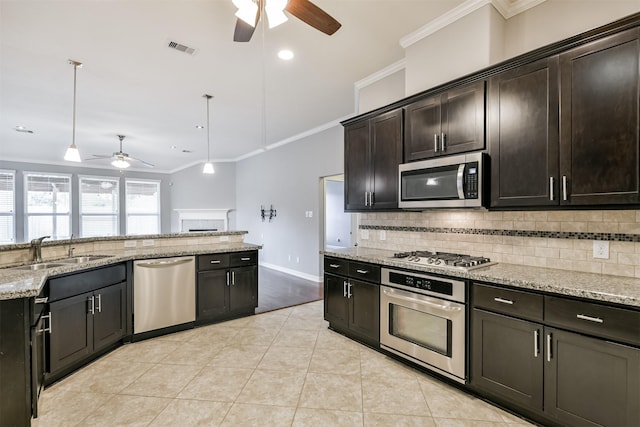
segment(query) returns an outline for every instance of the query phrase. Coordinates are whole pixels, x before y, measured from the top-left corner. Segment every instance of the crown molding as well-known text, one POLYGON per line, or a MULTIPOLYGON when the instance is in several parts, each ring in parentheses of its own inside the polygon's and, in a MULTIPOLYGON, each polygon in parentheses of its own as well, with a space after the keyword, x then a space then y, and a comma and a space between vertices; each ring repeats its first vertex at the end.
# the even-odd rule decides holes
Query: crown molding
POLYGON ((542 3, 547 0, 468 0, 455 8, 447 12, 432 20, 422 27, 400 39, 400 45, 405 49, 413 44, 434 33, 485 6, 490 4, 506 19, 510 18, 542 3))
POLYGON ((354 86, 356 90, 358 90, 368 86, 393 74, 406 68, 406 59, 404 58, 360 80, 355 82, 354 86))

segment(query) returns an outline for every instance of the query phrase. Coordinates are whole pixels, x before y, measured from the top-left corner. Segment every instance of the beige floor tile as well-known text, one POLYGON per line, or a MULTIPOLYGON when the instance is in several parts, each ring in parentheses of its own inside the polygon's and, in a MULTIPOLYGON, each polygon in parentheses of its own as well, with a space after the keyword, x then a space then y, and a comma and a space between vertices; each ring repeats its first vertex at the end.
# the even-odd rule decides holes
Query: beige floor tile
POLYGON ((244 368, 253 369, 258 365, 269 347, 268 345, 244 345, 234 344, 223 348, 216 355, 210 362, 210 366, 225 367, 244 368))
POLYGON ((387 427, 391 426, 396 427, 435 427, 436 425, 432 417, 427 417, 413 416, 394 414, 364 413, 364 427, 387 427))
POLYGON ((146 363, 138 363, 108 359, 104 359, 100 361, 74 373, 59 383, 58 387, 69 390, 81 392, 106 393, 115 394, 122 390, 154 366, 154 364, 146 363))
POLYGON ((289 317, 294 317, 299 318, 317 320, 324 320, 324 309, 323 304, 319 304, 321 305, 310 303, 312 304, 305 304, 293 307, 289 317))
POLYGON ((154 397, 140 396, 117 395, 93 412, 78 424, 82 426, 103 426, 108 427, 128 425, 129 426, 146 426, 153 421, 156 416, 162 412, 171 401, 171 399, 154 397))
POLYGON ((355 349, 360 350, 360 348, 365 348, 362 345, 336 332, 324 328, 319 331, 318 336, 316 343, 316 348, 337 349, 355 349))
POLYGON ((316 348, 313 354, 309 368, 309 372, 340 374, 343 375, 352 375, 361 373, 361 363, 359 350, 355 348, 344 348, 336 349, 316 348))
POLYGON ((253 372, 251 369, 246 369, 222 367, 211 367, 207 366, 201 370, 199 374, 186 385, 178 395, 178 398, 216 401, 225 402, 233 402, 242 390, 253 372))
POLYGON ((292 425, 294 427, 316 427, 320 426, 325 427, 353 427, 362 426, 362 412, 357 412, 337 411, 322 409, 298 408, 292 425))
POLYGON ((289 347, 282 347, 272 346, 264 355, 257 368, 264 370, 289 371, 290 372, 296 371, 307 372, 311 358, 313 352, 313 348, 289 347))
POLYGON ((362 412, 362 390, 361 379, 359 375, 339 375, 315 373, 308 373, 305 382, 299 404, 300 407, 362 412))
POLYGON ((279 332, 271 346, 297 347, 312 348, 314 347, 318 336, 318 332, 306 330, 292 329, 281 329, 279 332))
POLYGON ((417 379, 412 379, 400 378, 390 375, 386 377, 382 376, 369 377, 365 375, 363 370, 362 384, 363 394, 363 407, 365 412, 425 416, 431 416, 431 413, 423 396, 419 385, 417 379))
POLYGON ((223 347, 216 347, 208 343, 194 342, 182 342, 178 348, 161 359, 158 363, 167 364, 203 366, 210 363, 216 354, 220 352, 223 347))
POLYGON ((247 328, 241 328, 238 334, 234 337, 233 344, 250 345, 271 345, 275 338, 279 330, 261 328, 257 327, 253 328, 247 328))
POLYGON ((41 395, 38 406, 39 410, 38 418, 33 420, 32 427, 63 427, 75 425, 95 410, 103 405, 116 395, 109 394, 103 394, 87 392, 81 392, 57 388, 56 390, 48 389, 41 395))
POLYGON ((290 316, 287 320, 282 326, 283 329, 299 329, 304 330, 319 331, 325 329, 324 321, 320 319, 310 319, 294 317, 290 316))
POLYGON ((161 341, 186 342, 193 338, 194 336, 198 336, 200 332, 200 328, 194 328, 190 329, 154 338, 154 340, 161 341))
POLYGON ((212 427, 219 426, 232 404, 229 402, 219 402, 191 400, 174 399, 153 421, 150 425, 152 427, 212 427))
POLYGON ((248 403, 266 405, 289 406, 296 406, 298 402, 303 385, 305 376, 305 372, 289 372, 260 370, 256 369, 239 396, 238 395, 237 402, 242 403, 248 403))
POLYGON ((200 344, 206 344, 218 349, 222 348, 226 345, 234 342, 234 339, 240 331, 240 329, 236 327, 230 327, 226 323, 222 324, 219 324, 201 327, 195 329, 198 333, 193 335, 188 341, 200 344))
POLYGON ((507 427, 508 425, 504 423, 500 422, 489 421, 473 420, 454 418, 434 418, 435 424, 438 427, 507 427))
POLYGON ((371 349, 364 347, 360 349, 361 363, 361 368, 363 377, 371 378, 380 377, 392 377, 398 379, 400 378, 408 380, 416 379, 417 371, 407 366, 396 360, 386 356, 371 349))
POLYGON ((250 320, 242 327, 249 327, 272 328, 279 328, 285 323, 288 318, 288 315, 283 315, 276 312, 267 313, 256 315, 249 318, 250 320))
POLYGON ((158 364, 150 369, 121 391, 120 394, 124 394, 144 396, 167 397, 176 397, 181 390, 200 372, 201 367, 197 366, 167 365, 158 364))
POLYGON ((126 344, 106 356, 107 359, 115 361, 136 362, 154 363, 158 362, 172 352, 179 348, 180 342, 171 341, 157 340, 152 339, 134 343, 126 344))
POLYGON ((221 425, 227 427, 262 427, 266 426, 273 427, 279 427, 277 426, 290 427, 295 413, 295 407, 270 406, 249 404, 236 403, 230 409, 221 425))

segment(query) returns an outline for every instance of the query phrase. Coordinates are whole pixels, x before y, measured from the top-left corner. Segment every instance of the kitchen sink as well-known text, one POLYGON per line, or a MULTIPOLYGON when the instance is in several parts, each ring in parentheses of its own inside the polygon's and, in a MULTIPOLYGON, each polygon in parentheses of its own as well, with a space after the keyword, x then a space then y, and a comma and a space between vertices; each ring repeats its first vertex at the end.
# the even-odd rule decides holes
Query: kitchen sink
POLYGON ((67 264, 77 264, 96 260, 109 257, 111 256, 107 255, 89 255, 87 256, 78 256, 64 259, 56 261, 57 262, 67 264))
POLYGON ((59 262, 45 262, 43 263, 39 263, 11 268, 14 270, 24 270, 33 271, 57 267, 69 265, 67 264, 59 262))

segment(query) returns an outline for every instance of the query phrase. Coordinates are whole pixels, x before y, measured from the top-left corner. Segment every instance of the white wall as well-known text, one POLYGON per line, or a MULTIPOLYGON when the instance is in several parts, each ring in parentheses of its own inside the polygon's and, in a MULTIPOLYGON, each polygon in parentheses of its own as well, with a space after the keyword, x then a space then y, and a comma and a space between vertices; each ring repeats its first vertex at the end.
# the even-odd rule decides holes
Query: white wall
MULTIPOLYGON (((215 174, 211 175, 202 174, 202 163, 174 173, 171 177, 170 195, 171 199, 171 232, 179 232, 178 215, 175 209, 236 209, 236 164, 228 161, 223 163, 214 163, 215 174)), ((229 230, 236 230, 235 211, 229 215, 229 230)))
POLYGON ((358 88, 357 103, 358 113, 364 113, 389 104, 405 97, 405 70, 401 69, 359 89, 358 88))
POLYGON ((250 232, 245 237, 245 242, 263 244, 264 248, 259 253, 261 263, 311 279, 318 280, 320 273, 320 225, 319 221, 320 191, 320 177, 343 173, 343 128, 339 125, 322 132, 243 160, 236 164, 236 190, 237 228, 250 232), (277 217, 270 222, 266 219, 263 223, 260 216, 261 204, 267 208, 272 204, 277 211, 277 217), (313 211, 313 218, 305 217, 305 211, 313 211))

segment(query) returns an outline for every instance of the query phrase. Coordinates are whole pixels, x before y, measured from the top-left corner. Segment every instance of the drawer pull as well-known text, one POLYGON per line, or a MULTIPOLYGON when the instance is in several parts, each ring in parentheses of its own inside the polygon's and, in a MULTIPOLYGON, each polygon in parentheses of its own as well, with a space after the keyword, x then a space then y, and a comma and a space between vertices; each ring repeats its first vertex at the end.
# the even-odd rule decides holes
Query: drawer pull
POLYGON ((540 352, 539 345, 539 330, 536 329, 534 332, 534 357, 537 358, 540 352))
POLYGON ((347 296, 347 285, 348 287, 347 281, 343 281, 343 297, 346 298, 347 296))
POLYGON ((356 270, 357 273, 362 274, 367 274, 370 272, 367 270, 361 270, 360 269, 356 270))
POLYGON ((552 335, 549 333, 547 336, 547 360, 549 362, 551 362, 552 356, 552 335))
POLYGON ((243 257, 242 256, 241 261, 249 261, 252 259, 249 257, 243 257))
POLYGON ((496 297, 495 296, 494 301, 505 304, 513 305, 515 303, 511 300, 509 300, 498 297, 496 297))
POLYGON ((210 264, 219 264, 222 262, 219 260, 214 260, 210 261, 210 264))
POLYGON ((341 266, 337 264, 330 264, 329 266, 332 268, 338 268, 341 266))
POLYGON ((604 322, 603 319, 595 317, 593 317, 581 314, 579 314, 576 316, 578 319, 585 320, 597 323, 602 323, 604 322))
POLYGON ((38 298, 35 298, 35 304, 46 304, 48 301, 48 297, 42 297, 38 298))

